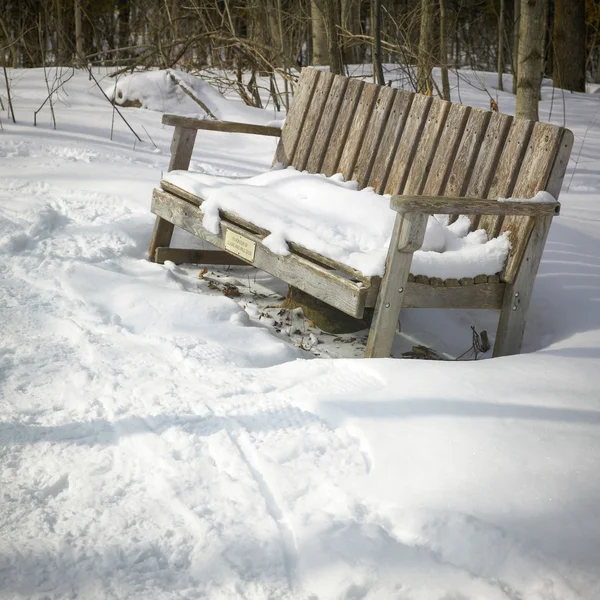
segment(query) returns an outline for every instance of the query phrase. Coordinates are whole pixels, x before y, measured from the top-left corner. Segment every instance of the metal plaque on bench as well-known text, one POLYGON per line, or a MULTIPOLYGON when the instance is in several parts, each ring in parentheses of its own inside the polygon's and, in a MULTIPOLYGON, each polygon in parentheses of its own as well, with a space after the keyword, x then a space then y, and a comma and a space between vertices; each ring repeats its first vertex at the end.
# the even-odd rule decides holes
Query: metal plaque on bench
POLYGON ((254 241, 248 239, 237 233, 230 230, 225 231, 225 239, 224 244, 226 249, 236 255, 250 262, 254 260, 256 244, 254 241))

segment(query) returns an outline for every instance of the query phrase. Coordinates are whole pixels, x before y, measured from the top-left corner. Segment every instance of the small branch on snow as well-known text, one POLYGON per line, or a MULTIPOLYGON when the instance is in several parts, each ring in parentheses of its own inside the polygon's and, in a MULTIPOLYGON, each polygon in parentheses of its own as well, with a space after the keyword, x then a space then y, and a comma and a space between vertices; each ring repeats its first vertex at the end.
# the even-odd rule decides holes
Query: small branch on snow
POLYGON ((186 83, 179 78, 171 69, 166 70, 176 86, 177 84, 183 91, 188 96, 195 102, 206 112, 208 116, 215 120, 219 120, 217 118, 210 110, 193 92, 186 83))

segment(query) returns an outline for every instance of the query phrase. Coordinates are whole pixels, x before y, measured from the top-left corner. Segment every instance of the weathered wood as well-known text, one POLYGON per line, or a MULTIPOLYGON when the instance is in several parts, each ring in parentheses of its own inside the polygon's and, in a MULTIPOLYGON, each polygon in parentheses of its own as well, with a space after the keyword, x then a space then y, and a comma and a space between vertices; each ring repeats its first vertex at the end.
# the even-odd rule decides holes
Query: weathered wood
POLYGON ((320 76, 312 97, 310 107, 304 121, 293 160, 291 165, 299 171, 305 170, 311 150, 313 146, 316 134, 319 129, 324 110, 334 78, 333 74, 323 72, 320 76))
MULTIPOLYGON (((536 123, 531 136, 528 148, 515 185, 512 195, 517 198, 531 198, 539 191, 545 189, 551 173, 556 155, 558 151, 562 135, 562 129, 545 123, 536 123)), ((534 219, 512 216, 508 216, 503 222, 499 233, 509 232, 511 247, 503 275, 505 281, 509 283, 513 281, 519 268, 531 232, 534 226, 534 219)))
POLYGON ((432 159, 431 164, 423 190, 423 195, 438 195, 443 193, 452 167, 455 160, 471 108, 464 105, 456 104, 451 104, 445 124, 441 134, 443 141, 439 146, 432 159))
POLYGON ((362 283, 356 283, 303 257, 293 254, 285 256, 275 254, 261 244, 261 237, 223 219, 220 225, 220 235, 213 234, 202 227, 203 213, 199 207, 167 192, 155 188, 152 200, 152 212, 169 222, 207 241, 222 250, 226 250, 224 240, 225 232, 232 231, 256 244, 253 265, 273 275, 356 318, 362 318, 368 290, 362 283))
POLYGON ((159 264, 164 264, 165 261, 170 261, 176 264, 195 264, 252 266, 248 262, 227 252, 214 250, 191 249, 164 247, 157 247, 153 261, 159 264))
POLYGON ((386 357, 390 356, 397 325, 404 297, 414 251, 421 246, 425 235, 427 216, 415 213, 408 213, 404 215, 397 215, 386 261, 385 275, 382 279, 365 352, 365 358, 386 357))
MULTIPOLYGON (((512 192, 522 163, 533 128, 533 122, 521 120, 514 120, 511 125, 497 165, 493 170, 493 179, 487 197, 493 199, 511 197, 512 192)), ((479 227, 487 231, 489 238, 497 237, 502 221, 502 217, 494 216, 483 216, 480 220, 479 227)))
MULTIPOLYGON (((535 280, 548 233, 551 225, 552 217, 547 216, 536 220, 514 280, 506 286, 496 338, 493 356, 502 356, 520 353, 525 327, 525 323, 535 280)), ((573 134, 568 130, 563 130, 559 146, 546 187, 547 191, 556 197, 560 191, 573 143, 573 134)))
POLYGON ((396 90, 390 87, 381 87, 362 142, 357 161, 351 178, 359 183, 359 190, 367 185, 383 132, 391 110, 396 94, 396 90))
POLYGON ((338 167, 343 150, 352 125, 355 112, 364 87, 365 83, 359 80, 353 79, 348 82, 347 88, 326 151, 321 170, 324 175, 331 176, 338 171, 338 167))
POLYGON ((455 198, 443 196, 434 196, 396 195, 391 198, 389 207, 400 213, 415 212, 427 214, 463 214, 468 212, 478 215, 512 215, 541 216, 548 215, 555 216, 560 214, 560 202, 531 203, 502 201, 473 198, 455 198))
MULTIPOLYGON (((175 127, 170 148, 171 152, 171 156, 168 170, 184 170, 188 169, 193 151, 197 130, 186 128, 179 125, 175 127)), ((148 252, 149 260, 153 262, 157 247, 166 247, 170 246, 174 228, 172 223, 163 220, 157 216, 148 252)))
POLYGON ((272 126, 235 122, 223 121, 205 120, 180 116, 176 115, 166 114, 162 116, 162 123, 166 125, 176 126, 192 130, 202 130, 235 133, 254 134, 275 137, 280 137, 282 132, 281 128, 272 126))
POLYGON ((457 286, 443 286, 431 284, 425 285, 414 282, 406 282, 406 292, 402 304, 402 308, 436 308, 459 309, 499 309, 502 305, 505 287, 503 283, 489 284, 482 284, 461 286, 455 279, 457 286))
POLYGON ((347 137, 337 170, 341 173, 347 181, 353 178, 354 170, 364 138, 368 128, 372 113, 375 107, 379 93, 383 88, 374 84, 365 84, 353 117, 352 126, 347 137))
POLYGON ((301 135, 302 127, 311 103, 313 93, 316 88, 320 74, 319 70, 308 68, 304 68, 301 73, 294 100, 286 117, 285 123, 281 133, 281 137, 275 153, 274 163, 280 163, 286 167, 292 164, 297 145, 301 135))
POLYGON ((403 130, 415 95, 403 90, 397 90, 391 110, 380 142, 376 150, 376 154, 375 159, 367 185, 372 186, 377 193, 383 193, 385 188, 388 176, 393 164, 403 130))
POLYGON ((398 194, 402 192, 414 157, 417 149, 421 134, 425 125, 432 101, 431 97, 416 94, 411 105, 409 114, 398 145, 397 152, 390 170, 385 187, 384 192, 388 194, 398 194))
POLYGON ((330 142, 342 103, 344 100, 349 80, 345 76, 335 75, 327 100, 322 112, 321 122, 317 130, 307 163, 305 168, 311 173, 320 173, 325 155, 330 142))
POLYGON ((414 156, 405 186, 401 193, 417 194, 421 194, 425 185, 438 145, 440 137, 444 127, 451 103, 443 100, 433 100, 418 146, 418 151, 414 156))

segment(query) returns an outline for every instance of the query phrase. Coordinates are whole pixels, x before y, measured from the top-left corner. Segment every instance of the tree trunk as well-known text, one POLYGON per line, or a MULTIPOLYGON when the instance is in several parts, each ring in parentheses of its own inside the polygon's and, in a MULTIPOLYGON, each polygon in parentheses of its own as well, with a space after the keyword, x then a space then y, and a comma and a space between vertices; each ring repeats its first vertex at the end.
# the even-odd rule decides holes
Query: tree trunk
POLYGON ((421 0, 421 21, 418 54, 417 92, 431 95, 433 86, 432 77, 433 60, 434 56, 433 47, 433 38, 434 6, 432 0, 421 0))
POLYGON ((518 58, 518 79, 516 105, 516 116, 533 120, 538 120, 538 105, 542 79, 543 61, 543 50, 546 27, 545 18, 545 0, 522 0, 521 5, 520 36, 518 58))
POLYGON ((84 61, 83 39, 82 26, 81 4, 81 0, 74 0, 74 9, 75 31, 76 50, 75 63, 77 65, 82 66, 84 61))
POLYGON ((586 34, 585 15, 585 0, 555 0, 554 7, 553 52, 553 76, 554 86, 573 91, 585 92, 585 67, 586 59, 585 38, 586 34))
POLYGON ((497 62, 498 78, 498 90, 502 91, 504 90, 503 83, 504 61, 504 32, 505 10, 505 0, 500 0, 500 9, 498 23, 498 58, 497 62))
POLYGON ((521 7, 521 0, 514 0, 514 10, 513 33, 513 76, 512 93, 517 94, 518 72, 518 60, 519 38, 521 7))
POLYGON ((439 8, 440 40, 440 56, 442 85, 442 95, 444 100, 450 101, 451 99, 449 80, 448 67, 447 33, 446 0, 439 0, 439 8))
POLYGON ((373 70, 376 82, 380 85, 385 85, 385 81, 383 71, 381 53, 381 7, 380 0, 371 0, 371 20, 373 32, 373 70))
POLYGON ((328 43, 330 63, 330 70, 332 74, 344 75, 344 67, 340 35, 341 15, 339 0, 322 0, 326 3, 327 17, 326 23, 327 29, 328 43))
POLYGON ((327 35, 326 20, 326 16, 322 9, 322 2, 325 0, 311 0, 311 7, 312 41, 312 65, 317 66, 329 65, 329 51, 327 35))

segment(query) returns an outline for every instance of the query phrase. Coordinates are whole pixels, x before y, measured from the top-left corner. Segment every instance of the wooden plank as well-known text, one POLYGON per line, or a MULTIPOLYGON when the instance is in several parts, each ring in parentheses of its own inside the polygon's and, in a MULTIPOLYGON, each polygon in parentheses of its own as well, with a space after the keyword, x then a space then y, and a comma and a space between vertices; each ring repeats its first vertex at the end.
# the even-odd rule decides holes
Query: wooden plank
POLYGON ((286 167, 292 164, 298 141, 300 137, 303 124, 310 106, 313 93, 315 89, 321 72, 318 70, 310 68, 304 68, 301 73, 294 99, 286 118, 281 134, 281 138, 276 150, 273 163, 280 163, 286 167))
POLYGON ((321 121, 317 130, 306 166, 306 170, 310 173, 320 173, 324 158, 330 142, 342 103, 344 101, 349 79, 340 75, 335 75, 327 100, 322 112, 321 121))
POLYGON ((418 143, 417 151, 411 164, 405 187, 402 192, 412 194, 421 194, 427 179, 438 145, 440 137, 443 131, 451 103, 443 100, 433 100, 422 134, 418 143))
POLYGON ((336 119, 335 124, 323 161, 321 172, 327 176, 331 176, 337 172, 339 163, 352 123, 357 105, 365 85, 363 81, 353 79, 348 82, 344 98, 336 119))
POLYGON ((385 126, 387 123, 396 94, 396 90, 390 87, 381 87, 363 139, 357 161, 351 178, 358 182, 359 189, 364 188, 368 183, 370 175, 385 126))
POLYGON ((377 193, 382 194, 385 188, 386 184, 407 118, 415 95, 404 90, 397 90, 391 110, 388 118, 380 141, 367 185, 372 186, 377 193))
MULTIPOLYGON (((554 165, 555 158, 558 152, 563 132, 562 128, 544 123, 536 123, 533 130, 525 157, 521 166, 516 184, 512 192, 514 198, 531 198, 539 191, 545 189, 554 165)), ((527 217, 509 216, 504 219, 499 233, 510 232, 511 247, 503 275, 503 280, 509 283, 513 281, 518 270, 532 230, 535 224, 533 218, 527 217)))
POLYGON ((322 72, 316 85, 300 134, 296 150, 291 165, 299 171, 304 171, 315 139, 316 134, 319 128, 331 87, 335 76, 326 72, 322 72))
POLYGON ((355 167, 364 138, 368 128, 372 113, 375 107, 378 96, 383 87, 373 84, 365 84, 353 117, 351 126, 343 148, 338 167, 336 171, 342 173, 346 180, 351 180, 353 176, 355 167))
POLYGON ((155 253, 154 262, 162 265, 166 261, 170 261, 176 264, 191 264, 228 265, 252 266, 242 259, 227 252, 219 250, 187 249, 182 248, 158 247, 155 253))
POLYGON ((418 283, 406 282, 406 293, 403 303, 403 308, 436 308, 459 309, 497 309, 502 306, 505 284, 500 283, 494 284, 480 284, 464 286, 449 287, 429 284, 423 285, 418 283))
MULTIPOLYGON (((552 217, 537 218, 518 270, 514 279, 506 288, 494 348, 494 356, 502 356, 520 353, 527 315, 535 279, 551 223, 552 217)), ((551 173, 547 183, 547 191, 556 197, 558 197, 573 144, 573 134, 568 130, 563 130, 558 152, 553 164, 551 173)))
POLYGON ((382 279, 365 352, 365 358, 390 357, 398 321, 404 297, 411 264, 414 251, 421 246, 425 235, 428 216, 414 213, 409 213, 404 215, 397 215, 386 261, 385 275, 382 279))
MULTIPOLYGON (((487 197, 493 199, 511 196, 533 129, 534 122, 516 118, 511 125, 497 165, 493 171, 493 179, 487 197)), ((483 216, 480 220, 479 227, 486 230, 490 238, 497 237, 503 218, 496 216, 483 216)))
POLYGON ((446 183, 455 160, 471 108, 460 104, 451 104, 449 110, 441 135, 441 141, 438 145, 433 157, 430 168, 427 174, 427 179, 422 193, 425 195, 441 195, 446 187, 446 183))
POLYGON ((477 215, 509 215, 542 216, 546 215, 555 216, 560 213, 560 203, 556 202, 539 203, 515 202, 460 197, 396 195, 390 199, 390 207, 400 213, 415 212, 427 214, 463 214, 468 211, 477 215))
POLYGON ((491 115, 490 111, 475 108, 470 111, 461 140, 444 189, 445 195, 457 197, 467 195, 473 197, 486 197, 477 193, 471 194, 465 194, 474 171, 474 167, 482 144, 486 136, 486 132, 491 115))
POLYGON ((227 231, 232 231, 255 243, 256 247, 253 265, 273 275, 352 316, 359 319, 363 316, 365 300, 368 294, 368 288, 361 283, 356 283, 303 257, 293 254, 285 256, 275 254, 262 245, 260 237, 230 222, 222 220, 220 226, 220 235, 211 234, 202 225, 203 213, 199 207, 167 192, 155 188, 152 200, 152 212, 158 216, 224 250, 224 236, 227 231))
POLYGON ((390 194, 400 194, 404 188, 407 177, 424 127, 427 120, 427 116, 432 102, 432 98, 423 95, 417 94, 412 102, 407 120, 401 136, 396 155, 394 158, 385 187, 384 192, 390 194))
POLYGON ((219 121, 198 119, 168 114, 162 116, 162 123, 166 125, 179 126, 188 129, 214 131, 234 133, 254 134, 275 137, 280 137, 282 132, 281 127, 226 121, 219 121))
MULTIPOLYGON (((171 155, 168 170, 187 170, 191 159, 197 132, 196 129, 188 129, 181 126, 176 126, 173 135, 171 145, 171 155)), ((150 262, 154 260, 156 249, 159 247, 167 247, 170 245, 174 229, 173 224, 163 220, 157 216, 151 239, 148 253, 150 262)))

